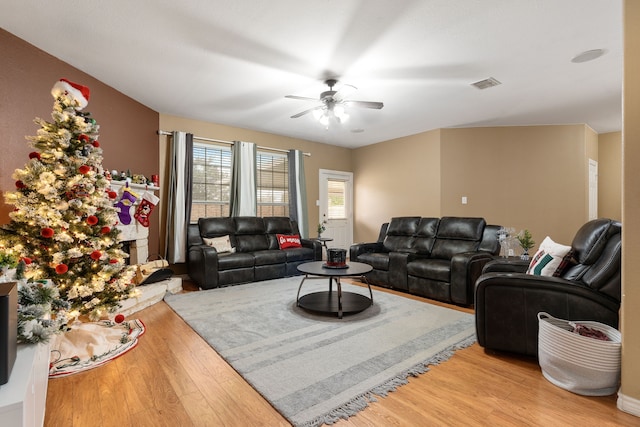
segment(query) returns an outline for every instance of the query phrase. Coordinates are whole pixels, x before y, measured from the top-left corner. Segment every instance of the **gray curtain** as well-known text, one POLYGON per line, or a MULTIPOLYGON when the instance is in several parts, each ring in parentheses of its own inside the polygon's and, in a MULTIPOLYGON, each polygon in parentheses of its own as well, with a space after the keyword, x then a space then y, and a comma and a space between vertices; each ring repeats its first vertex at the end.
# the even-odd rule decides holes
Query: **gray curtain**
POLYGON ((230 197, 230 216, 257 216, 257 210, 256 162, 257 152, 256 144, 248 142, 234 141, 232 152, 232 173, 230 197))
POLYGON ((173 132, 170 153, 169 183, 167 199, 167 230, 165 244, 165 259, 172 264, 186 262, 187 230, 190 221, 192 198, 192 179, 193 153, 193 134, 182 132, 173 132))
POLYGON ((289 150, 288 155, 289 198, 289 213, 290 217, 298 222, 299 230, 303 238, 308 238, 308 220, 307 203, 306 186, 304 166, 304 153, 299 150, 289 150))

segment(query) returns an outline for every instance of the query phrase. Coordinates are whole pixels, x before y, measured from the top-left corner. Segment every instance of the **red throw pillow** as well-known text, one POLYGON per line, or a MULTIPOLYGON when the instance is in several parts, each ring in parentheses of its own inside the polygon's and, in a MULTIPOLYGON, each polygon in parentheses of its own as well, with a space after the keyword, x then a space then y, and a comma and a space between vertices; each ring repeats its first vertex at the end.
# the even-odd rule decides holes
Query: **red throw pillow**
POLYGON ((294 248, 302 247, 300 237, 299 235, 292 235, 276 234, 280 250, 281 249, 294 248))

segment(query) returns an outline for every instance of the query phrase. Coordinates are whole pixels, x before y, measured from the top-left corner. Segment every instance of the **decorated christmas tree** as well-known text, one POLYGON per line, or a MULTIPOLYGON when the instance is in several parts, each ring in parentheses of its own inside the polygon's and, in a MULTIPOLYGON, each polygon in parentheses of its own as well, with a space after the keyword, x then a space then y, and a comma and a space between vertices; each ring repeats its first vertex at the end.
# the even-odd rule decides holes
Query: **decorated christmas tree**
POLYGON ((55 84, 51 92, 55 100, 51 123, 38 118, 34 121, 40 126, 36 136, 26 137, 33 149, 25 166, 13 173, 17 190, 5 193, 5 201, 15 207, 10 214, 10 223, 1 229, 0 246, 18 255, 25 265, 24 276, 29 282, 48 281, 53 284, 63 301, 67 301, 70 308, 68 313, 56 313, 71 318, 85 314, 94 320, 116 311, 122 301, 130 295, 134 288, 132 281, 135 269, 125 264, 127 256, 117 238, 119 231, 115 227, 119 215, 113 204, 117 194, 109 189, 109 182, 103 173, 102 152, 98 138, 99 126, 89 113, 82 111, 88 103, 89 88, 62 79, 55 84))

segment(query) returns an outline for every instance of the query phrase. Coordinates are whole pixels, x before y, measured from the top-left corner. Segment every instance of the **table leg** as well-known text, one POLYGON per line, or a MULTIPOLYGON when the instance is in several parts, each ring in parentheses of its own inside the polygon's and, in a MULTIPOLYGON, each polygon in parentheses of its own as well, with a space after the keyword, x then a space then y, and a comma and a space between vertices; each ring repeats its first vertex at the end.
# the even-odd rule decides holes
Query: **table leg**
POLYGON ((335 279, 337 283, 338 299, 338 318, 342 320, 343 315, 342 298, 342 291, 341 286, 340 277, 336 277, 335 279))
POLYGON ((299 306, 299 297, 302 285, 303 285, 304 281, 308 278, 308 274, 305 274, 305 275, 301 281, 301 282, 298 289, 297 293, 296 302, 296 306, 299 306))
POLYGON ((364 275, 362 275, 361 277, 361 281, 362 280, 367 284, 370 294, 371 305, 373 305, 373 297, 372 290, 368 281, 364 275))

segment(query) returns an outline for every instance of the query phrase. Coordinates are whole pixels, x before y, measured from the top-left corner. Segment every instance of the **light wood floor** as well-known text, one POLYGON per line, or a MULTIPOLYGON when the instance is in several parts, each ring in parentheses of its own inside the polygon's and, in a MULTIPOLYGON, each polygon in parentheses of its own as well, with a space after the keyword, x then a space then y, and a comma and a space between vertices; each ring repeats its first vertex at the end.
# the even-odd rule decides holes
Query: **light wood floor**
MULTIPOLYGON (((50 379, 48 387, 45 426, 55 427, 150 426, 289 426, 288 422, 248 384, 164 303, 160 302, 135 314, 145 323, 147 330, 137 347, 119 358, 97 369, 63 378, 50 379)), ((374 403, 355 416, 333 425, 337 427, 390 426, 640 426, 640 419, 616 409, 616 396, 598 397, 579 396, 555 387, 543 378, 536 361, 504 354, 489 354, 476 344, 458 352, 447 362, 431 367, 430 371, 416 378, 411 378, 408 384, 374 403)), ((191 284, 185 283, 185 290, 194 290, 191 284)), ((473 310, 439 304, 469 312, 473 310)))

